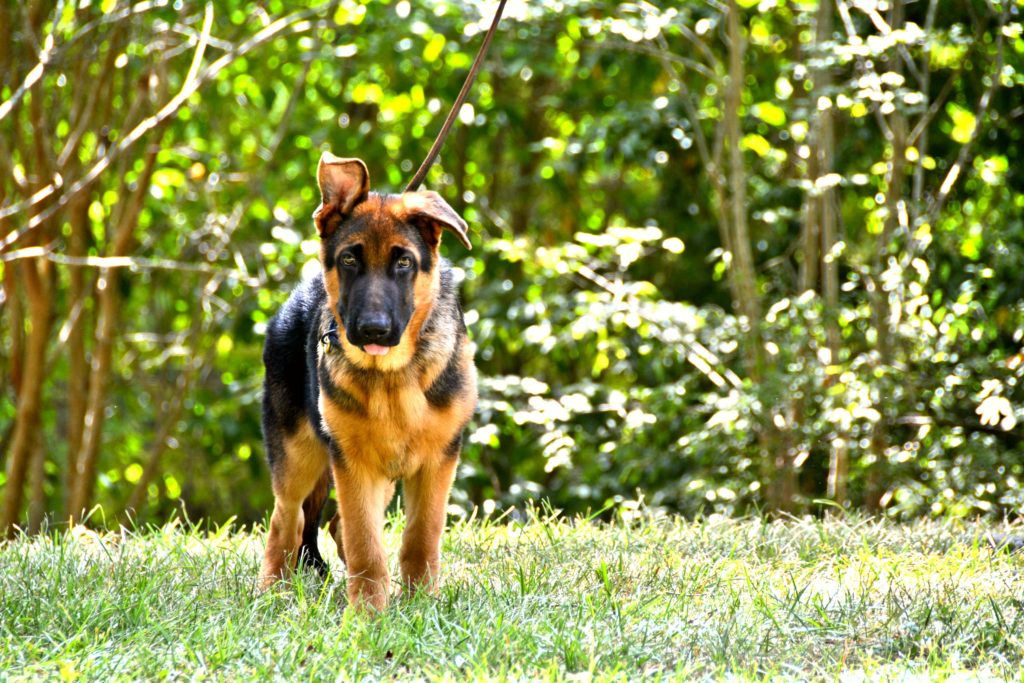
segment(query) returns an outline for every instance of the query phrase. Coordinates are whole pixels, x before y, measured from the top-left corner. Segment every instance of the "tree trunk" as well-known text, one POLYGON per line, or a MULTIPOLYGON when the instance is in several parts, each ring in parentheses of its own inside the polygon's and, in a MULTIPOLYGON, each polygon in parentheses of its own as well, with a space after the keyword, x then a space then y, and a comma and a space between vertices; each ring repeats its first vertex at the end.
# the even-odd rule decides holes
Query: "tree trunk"
MULTIPOLYGON (((105 267, 100 272, 97 287, 99 294, 99 310, 82 439, 82 445, 74 466, 74 481, 69 497, 68 513, 74 523, 80 521, 92 502, 106 410, 106 399, 115 335, 120 317, 119 270, 105 267)), ((138 219, 153 173, 161 135, 157 134, 146 154, 144 170, 136 180, 136 186, 119 217, 110 256, 121 256, 129 253, 138 219)))
POLYGON ((744 74, 743 60, 745 45, 740 26, 739 9, 735 0, 729 0, 728 32, 730 42, 729 55, 729 81, 726 94, 725 113, 726 138, 730 157, 729 181, 733 244, 733 268, 737 281, 737 290, 740 294, 739 307, 740 313, 747 318, 746 323, 750 329, 750 356, 757 374, 761 374, 763 364, 760 349, 758 323, 761 318, 761 309, 756 287, 756 274, 754 268, 747 218, 746 176, 741 146, 741 124, 740 113, 744 74))
MULTIPOLYGON (((31 326, 23 351, 24 360, 20 372, 16 421, 8 463, 4 505, 0 522, 0 534, 11 536, 20 519, 26 480, 36 441, 39 437, 43 385, 46 378, 46 355, 52 321, 53 302, 52 295, 54 272, 46 258, 24 259, 20 265, 27 301, 31 326)), ((32 160, 33 192, 47 186, 52 175, 51 158, 44 144, 50 137, 44 114, 42 86, 37 82, 31 89, 28 110, 30 128, 27 132, 15 125, 13 138, 21 147, 22 159, 32 160)), ((53 221, 45 220, 35 230, 31 243, 37 245, 49 243, 53 221)), ((37 32, 42 22, 42 9, 40 2, 29 9, 28 27, 37 32)), ((48 201, 37 205, 34 215, 47 209, 48 201)), ((7 223, 0 220, 0 227, 6 228, 7 223)))
MULTIPOLYGON (((756 385, 764 379, 765 363, 764 352, 759 324, 762 318, 761 302, 758 294, 747 217, 746 175, 741 146, 742 129, 740 112, 744 75, 743 61, 745 46, 740 24, 740 8, 735 0, 729 0, 727 26, 729 44, 728 84, 726 89, 724 118, 725 142, 729 156, 729 184, 730 239, 733 250, 729 273, 734 280, 734 291, 737 296, 737 309, 744 321, 746 335, 744 349, 748 376, 756 385)), ((758 438, 761 455, 762 480, 768 484, 766 491, 766 506, 770 511, 789 510, 793 502, 795 491, 795 479, 791 457, 774 424, 774 417, 766 414, 760 424, 758 438)))
POLYGON ((99 313, 90 375, 81 445, 74 466, 74 482, 70 492, 68 512, 73 522, 80 522, 92 498, 96 473, 96 465, 100 448, 106 409, 106 392, 112 356, 114 335, 118 323, 120 298, 118 290, 118 273, 116 269, 102 269, 97 286, 99 293, 99 313))
MULTIPOLYGON (((900 214, 906 215, 904 184, 906 162, 907 130, 906 116, 897 108, 890 118, 891 137, 889 143, 891 158, 886 179, 887 185, 885 196, 886 215, 882 231, 876 243, 873 272, 874 288, 872 300, 873 322, 876 333, 876 347, 878 354, 878 363, 884 372, 892 369, 894 353, 890 325, 890 296, 883 286, 883 273, 888 268, 889 250, 900 221, 900 214)), ((880 510, 885 487, 887 464, 887 453, 890 442, 882 396, 876 406, 882 416, 873 426, 870 442, 870 452, 874 460, 868 472, 865 494, 865 504, 869 510, 875 512, 880 510)), ((890 24, 895 31, 902 28, 904 21, 902 0, 893 0, 890 24)), ((888 70, 900 74, 903 70, 899 55, 894 49, 888 61, 888 70)))
MULTIPOLYGON (((819 226, 814 237, 820 237, 820 250, 816 251, 820 258, 821 282, 825 311, 824 319, 829 360, 832 365, 839 363, 840 339, 837 319, 838 311, 838 269, 833 251, 837 242, 837 226, 836 203, 833 183, 819 181, 833 173, 834 151, 834 106, 818 112, 811 129, 814 192, 809 203, 819 226)), ((827 488, 827 495, 840 505, 846 505, 848 485, 848 452, 845 435, 837 434, 837 439, 831 444, 827 488)), ((828 42, 832 39, 833 25, 833 4, 827 0, 819 3, 815 21, 815 54, 820 64, 828 42)), ((817 93, 828 92, 834 83, 830 66, 815 68, 812 75, 817 93)))
POLYGON ((25 312, 17 285, 17 264, 11 263, 4 268, 4 284, 7 311, 9 322, 8 328, 10 333, 10 355, 8 365, 9 380, 15 402, 17 401, 21 385, 23 372, 22 365, 24 349, 24 332, 25 312))
MULTIPOLYGON (((74 480, 73 473, 83 436, 88 384, 88 366, 86 358, 85 336, 86 272, 83 266, 69 266, 69 326, 67 344, 69 360, 68 385, 67 452, 65 469, 67 473, 66 491, 70 494, 74 480)), ((69 207, 71 231, 68 253, 75 258, 85 256, 87 252, 88 208, 91 196, 89 192, 83 192, 69 207)))
POLYGON ((50 332, 51 312, 51 299, 43 276, 39 271, 44 259, 26 259, 21 264, 31 319, 31 327, 25 347, 24 360, 14 435, 7 465, 7 476, 3 512, 0 518, 0 533, 12 536, 21 513, 26 477, 40 426, 43 382, 45 378, 45 361, 50 332))
POLYGON ((39 533, 45 520, 46 508, 45 483, 45 449, 43 440, 37 438, 34 443, 33 452, 29 475, 29 485, 30 495, 28 509, 28 533, 33 535, 39 533))

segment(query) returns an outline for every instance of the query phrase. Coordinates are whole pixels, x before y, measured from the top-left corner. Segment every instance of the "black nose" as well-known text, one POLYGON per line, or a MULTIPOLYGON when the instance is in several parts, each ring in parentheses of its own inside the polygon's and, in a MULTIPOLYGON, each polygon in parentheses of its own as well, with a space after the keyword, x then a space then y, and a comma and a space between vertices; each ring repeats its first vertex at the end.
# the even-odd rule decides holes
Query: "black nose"
POLYGON ((372 313, 361 316, 358 326, 358 330, 361 337, 370 342, 380 341, 385 339, 391 334, 391 324, 387 315, 383 313, 372 313))

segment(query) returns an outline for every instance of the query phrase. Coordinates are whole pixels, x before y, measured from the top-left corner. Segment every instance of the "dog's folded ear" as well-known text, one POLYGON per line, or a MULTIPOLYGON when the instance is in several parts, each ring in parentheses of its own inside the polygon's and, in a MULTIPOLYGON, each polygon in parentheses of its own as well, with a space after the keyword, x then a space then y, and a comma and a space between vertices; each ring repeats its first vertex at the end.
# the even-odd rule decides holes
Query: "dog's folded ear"
POLYGON ((341 158, 324 151, 319 162, 317 175, 319 188, 321 193, 321 204, 313 214, 318 233, 322 237, 326 237, 333 233, 342 219, 351 213, 354 208, 367 197, 369 190, 369 177, 367 167, 362 160, 355 158, 341 158))
POLYGON ((436 248, 440 241, 441 231, 447 229, 453 232, 467 249, 472 249, 467 232, 468 226, 464 219, 435 191, 419 191, 401 194, 401 200, 405 213, 404 219, 420 227, 421 232, 431 248, 436 248))

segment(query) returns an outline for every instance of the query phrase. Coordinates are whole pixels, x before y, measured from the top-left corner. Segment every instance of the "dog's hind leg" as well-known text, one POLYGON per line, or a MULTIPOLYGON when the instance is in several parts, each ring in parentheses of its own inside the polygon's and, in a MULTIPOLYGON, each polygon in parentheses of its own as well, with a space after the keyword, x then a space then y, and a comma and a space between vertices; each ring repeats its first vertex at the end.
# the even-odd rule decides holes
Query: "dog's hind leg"
POLYGON ((330 469, 325 469, 323 474, 314 487, 313 491, 307 496, 302 505, 304 523, 299 552, 299 564, 315 569, 321 577, 327 578, 329 568, 319 551, 317 542, 319 533, 323 509, 327 500, 330 486, 330 469))
POLYGON ((344 549, 343 538, 341 530, 341 515, 339 508, 329 522, 329 532, 336 543, 338 555, 342 562, 346 564, 346 558, 344 549))
POLYGON ((294 433, 281 436, 272 443, 268 438, 268 447, 276 450, 271 461, 271 477, 275 500, 261 572, 261 587, 266 588, 287 575, 295 563, 305 530, 303 504, 314 490, 328 465, 328 456, 325 448, 307 420, 302 420, 294 433))

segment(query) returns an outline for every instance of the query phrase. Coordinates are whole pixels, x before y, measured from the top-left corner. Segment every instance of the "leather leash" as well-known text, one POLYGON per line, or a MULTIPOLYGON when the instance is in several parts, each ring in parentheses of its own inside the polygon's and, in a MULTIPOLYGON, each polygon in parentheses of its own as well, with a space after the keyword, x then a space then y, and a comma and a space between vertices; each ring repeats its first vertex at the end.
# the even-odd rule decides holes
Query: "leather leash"
POLYGON ((433 164, 450 130, 455 119, 466 99, 497 28, 507 0, 500 0, 490 27, 486 34, 461 90, 431 148, 413 178, 405 188, 404 192, 414 192, 419 188, 433 164))

